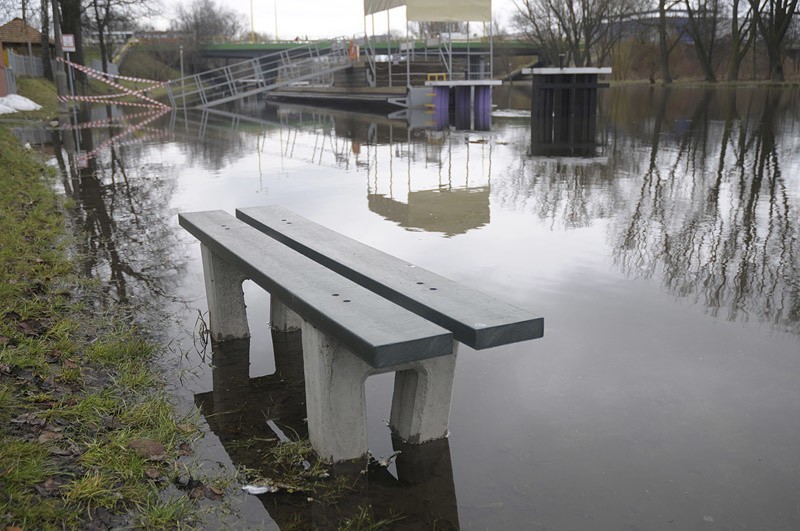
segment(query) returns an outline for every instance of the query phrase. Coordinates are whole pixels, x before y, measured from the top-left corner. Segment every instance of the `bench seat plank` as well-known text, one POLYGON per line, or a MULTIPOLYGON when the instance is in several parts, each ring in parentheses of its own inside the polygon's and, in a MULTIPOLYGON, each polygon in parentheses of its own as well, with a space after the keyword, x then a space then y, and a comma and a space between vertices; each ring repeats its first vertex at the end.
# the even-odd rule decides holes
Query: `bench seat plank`
POLYGON ((335 232, 279 206, 270 205, 236 209, 237 217, 281 242, 327 267, 401 306, 451 331, 457 340, 475 349, 482 349, 542 337, 544 324, 542 317, 464 286, 335 232))
POLYGON ((348 349, 374 367, 386 367, 451 354, 453 346, 451 333, 328 269, 228 214, 222 211, 183 213, 179 215, 179 223, 217 256, 240 271, 244 276, 252 280, 321 331, 337 339, 348 349))

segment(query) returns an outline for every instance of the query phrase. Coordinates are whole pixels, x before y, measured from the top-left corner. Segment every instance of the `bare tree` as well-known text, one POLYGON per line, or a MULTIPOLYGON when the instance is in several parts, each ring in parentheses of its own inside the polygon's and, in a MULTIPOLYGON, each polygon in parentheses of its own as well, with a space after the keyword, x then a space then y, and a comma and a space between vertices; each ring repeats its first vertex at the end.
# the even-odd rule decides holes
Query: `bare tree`
MULTIPOLYGON (((21 0, 21 12, 23 24, 26 25, 35 26, 37 21, 31 19, 31 15, 35 16, 35 10, 32 14, 31 9, 31 0, 21 0)), ((32 44, 28 39, 28 55, 31 56, 33 55, 32 50, 32 44)))
POLYGON ((451 32, 456 33, 463 33, 467 31, 467 23, 463 22, 423 22, 415 22, 416 30, 416 34, 422 37, 433 37, 442 34, 446 34, 451 32))
POLYGON ((751 6, 742 15, 741 0, 732 0, 731 7, 730 51, 729 56, 728 81, 734 81, 738 80, 739 72, 742 62, 752 45, 756 35, 756 27, 753 21, 753 11, 751 6))
POLYGON ((145 16, 156 14, 158 6, 157 0, 88 0, 85 9, 87 25, 97 33, 103 72, 108 72, 108 64, 111 60, 112 51, 107 40, 109 32, 117 28, 123 28, 130 27, 130 22, 145 16))
POLYGON ((182 33, 184 37, 183 45, 184 49, 184 58, 189 70, 193 72, 210 65, 204 64, 199 52, 201 46, 220 37, 227 39, 233 38, 242 33, 245 27, 242 19, 242 15, 223 4, 218 4, 213 0, 192 0, 191 3, 178 5, 175 16, 171 23, 171 30, 182 33))
POLYGON ((687 31, 693 41, 695 53, 703 71, 706 81, 715 82, 716 78, 714 66, 714 54, 718 40, 718 26, 720 19, 720 0, 684 0, 684 6, 688 15, 687 31))
MULTIPOLYGON (((83 43, 82 6, 80 0, 55 0, 53 9, 60 8, 60 12, 61 30, 62 34, 74 34, 76 51, 72 55, 72 59, 79 64, 85 64, 83 43)), ((80 71, 75 71, 75 77, 84 95, 88 90, 88 80, 85 74, 80 71)))
POLYGON ((566 54, 568 62, 581 66, 589 66, 601 63, 607 59, 612 48, 621 36, 621 21, 636 11, 640 3, 636 0, 613 1, 609 0, 578 0, 574 2, 567 0, 521 0, 516 4, 517 12, 514 17, 514 23, 529 39, 541 47, 542 55, 551 62, 555 62, 559 54, 566 54))
POLYGON ((764 40, 769 58, 770 76, 773 81, 784 81, 783 62, 783 43, 793 17, 797 10, 798 0, 749 0, 755 23, 764 40))
POLYGON ((210 42, 216 37, 230 38, 240 34, 244 29, 241 14, 222 4, 218 4, 213 0, 194 0, 190 3, 178 5, 172 25, 173 29, 192 35, 193 41, 198 44, 210 42))
POLYGON ((565 38, 557 19, 552 11, 548 9, 549 0, 525 0, 520 4, 516 4, 518 11, 513 18, 513 23, 525 36, 529 40, 539 46, 539 58, 545 62, 554 63, 562 52, 566 53, 565 46, 565 38))
POLYGON ((683 29, 676 31, 670 31, 671 25, 667 24, 670 13, 681 0, 658 0, 658 24, 659 46, 659 55, 663 82, 669 84, 673 81, 669 65, 669 58, 672 52, 677 45, 684 34, 683 29))
POLYGON ((4 24, 13 18, 16 12, 17 5, 16 1, 12 0, 0 0, 0 24, 4 24))
POLYGON ((41 0, 40 8, 41 22, 40 56, 42 60, 44 77, 50 81, 54 81, 54 77, 51 60, 50 45, 50 0, 41 0))

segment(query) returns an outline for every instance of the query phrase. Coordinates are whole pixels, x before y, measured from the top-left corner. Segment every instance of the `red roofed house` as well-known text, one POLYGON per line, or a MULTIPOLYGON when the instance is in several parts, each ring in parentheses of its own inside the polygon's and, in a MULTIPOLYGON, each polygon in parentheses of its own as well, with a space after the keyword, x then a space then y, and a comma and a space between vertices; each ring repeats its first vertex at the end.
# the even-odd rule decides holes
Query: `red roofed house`
MULTIPOLYGON (((28 55, 28 44, 30 43, 31 52, 35 57, 40 57, 41 39, 41 32, 35 28, 23 22, 22 18, 15 18, 0 27, 0 42, 3 42, 6 50, 11 50, 20 55, 28 55)), ((54 48, 54 44, 51 38, 50 42, 51 54, 54 48)))

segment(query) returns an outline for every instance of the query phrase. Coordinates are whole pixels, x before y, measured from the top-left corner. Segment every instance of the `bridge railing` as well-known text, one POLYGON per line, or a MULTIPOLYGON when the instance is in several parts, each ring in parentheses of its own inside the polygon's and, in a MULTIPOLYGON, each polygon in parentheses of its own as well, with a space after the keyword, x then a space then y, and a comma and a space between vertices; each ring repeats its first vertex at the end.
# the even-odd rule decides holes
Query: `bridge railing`
POLYGON ((372 40, 365 34, 355 41, 361 50, 367 66, 366 72, 368 85, 373 88, 377 85, 376 81, 377 79, 376 54, 374 44, 372 40))
POLYGON ((452 68, 452 42, 450 41, 441 40, 438 50, 439 58, 446 70, 449 78, 452 79, 453 75, 452 68))
POLYGON ((168 88, 168 96, 172 105, 176 107, 203 107, 255 94, 271 89, 298 83, 318 85, 332 85, 334 70, 352 64, 349 55, 349 38, 337 38, 325 43, 308 43, 283 51, 273 53, 170 81, 168 88))

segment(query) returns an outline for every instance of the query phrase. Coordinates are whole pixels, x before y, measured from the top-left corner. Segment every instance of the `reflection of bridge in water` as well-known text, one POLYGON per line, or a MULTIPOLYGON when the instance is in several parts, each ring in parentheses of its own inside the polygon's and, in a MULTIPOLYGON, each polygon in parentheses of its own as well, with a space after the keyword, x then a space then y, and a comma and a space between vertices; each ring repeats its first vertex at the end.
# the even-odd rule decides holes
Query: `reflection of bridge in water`
MULTIPOLYGON (((252 130, 259 135, 278 132, 279 156, 283 159, 304 158, 313 164, 322 165, 324 160, 338 168, 354 168, 367 174, 367 203, 370 210, 403 227, 454 236, 488 224, 490 220, 491 142, 482 136, 474 138, 468 132, 434 129, 429 114, 410 112, 402 117, 338 111, 305 106, 283 104, 277 106, 259 104, 247 110, 248 115, 210 110, 174 114, 169 128, 177 134, 184 133, 201 139, 216 132, 224 132, 223 140, 230 137, 229 132, 239 130, 252 130), (301 132, 307 134, 307 139, 314 138, 313 145, 303 144, 301 132)), ((260 142, 256 148, 262 156, 266 142, 260 142)))
MULTIPOLYGON (((275 374, 249 379, 250 340, 231 341, 212 345, 213 390, 195 395, 195 402, 235 465, 258 471, 265 477, 270 477, 269 463, 264 463, 264 449, 269 446, 282 444, 285 439, 296 440, 309 437, 307 433, 302 349, 299 331, 289 332, 271 331, 276 369, 275 374)), ((377 519, 393 513, 404 516, 397 529, 460 529, 448 440, 442 439, 412 446, 397 440, 392 441, 393 449, 400 452, 395 459, 396 477, 386 468, 375 463, 368 467, 368 474, 360 474, 361 470, 349 471, 347 467, 335 467, 328 481, 332 485, 340 478, 346 480, 350 488, 341 490, 334 503, 326 504, 324 499, 310 507, 306 505, 298 506, 293 494, 284 491, 257 496, 280 528, 290 524, 298 528, 331 528, 363 507, 371 506, 377 519)))

